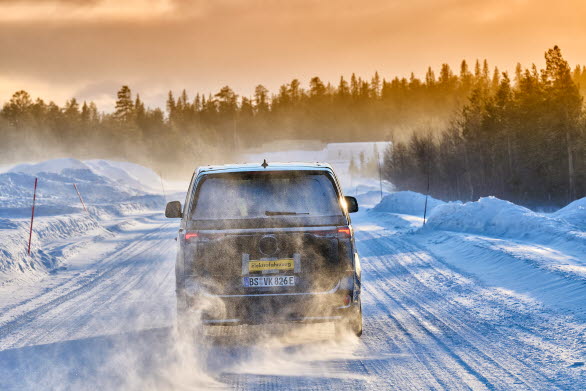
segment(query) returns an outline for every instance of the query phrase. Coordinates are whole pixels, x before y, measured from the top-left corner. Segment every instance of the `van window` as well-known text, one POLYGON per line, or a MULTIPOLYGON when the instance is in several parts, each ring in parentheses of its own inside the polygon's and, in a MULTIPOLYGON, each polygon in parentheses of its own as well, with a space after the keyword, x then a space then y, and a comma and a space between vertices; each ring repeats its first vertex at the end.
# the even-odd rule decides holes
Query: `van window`
POLYGON ((281 218, 285 216, 305 216, 309 217, 324 216, 339 216, 343 215, 333 183, 329 176, 323 173, 305 172, 300 172, 236 173, 212 175, 201 182, 192 216, 193 220, 228 219, 261 219, 281 218))

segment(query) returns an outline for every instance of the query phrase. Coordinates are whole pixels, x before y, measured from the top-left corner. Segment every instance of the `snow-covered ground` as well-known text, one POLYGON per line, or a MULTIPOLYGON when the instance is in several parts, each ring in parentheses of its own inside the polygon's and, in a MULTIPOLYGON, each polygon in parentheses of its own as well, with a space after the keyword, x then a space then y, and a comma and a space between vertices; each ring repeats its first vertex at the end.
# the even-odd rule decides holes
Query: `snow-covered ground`
POLYGON ((429 389, 518 390, 586 390, 586 199, 579 200, 552 214, 541 214, 492 197, 469 203, 446 203, 428 198, 428 220, 422 228, 425 196, 410 192, 391 193, 390 185, 383 185, 383 202, 377 180, 343 178, 346 193, 358 197, 362 209, 352 217, 363 268, 364 333, 362 338, 333 342, 331 325, 325 324, 298 329, 275 325, 213 329, 222 336, 205 345, 189 346, 175 338, 174 263, 178 222, 162 218, 163 199, 157 192, 157 175, 150 180, 143 170, 109 162, 54 162, 36 169, 27 166, 0 176, 0 389, 188 389, 227 388, 250 389, 372 389, 425 390, 429 389), (33 238, 33 257, 25 255, 33 176, 39 177, 39 204, 38 231, 33 238), (85 214, 71 185, 76 182, 90 208, 85 214))
POLYGON ((69 258, 93 243, 115 236, 119 229, 138 214, 163 208, 165 200, 161 190, 163 185, 159 176, 149 169, 132 163, 101 160, 81 161, 74 159, 55 159, 34 164, 21 164, 7 168, 0 176, 0 287, 12 281, 35 281, 68 266, 69 258), (27 253, 35 177, 38 180, 30 257, 27 253))

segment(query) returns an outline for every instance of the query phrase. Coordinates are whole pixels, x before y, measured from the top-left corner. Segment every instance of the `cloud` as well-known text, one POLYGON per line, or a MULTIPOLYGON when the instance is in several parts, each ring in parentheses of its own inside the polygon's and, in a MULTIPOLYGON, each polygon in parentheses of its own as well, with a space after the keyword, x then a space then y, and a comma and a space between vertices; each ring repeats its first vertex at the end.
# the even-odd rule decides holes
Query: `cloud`
POLYGON ((22 3, 36 4, 51 3, 55 4, 78 5, 92 5, 96 3, 103 1, 101 0, 0 0, 0 5, 5 4, 24 4, 22 3))
POLYGON ((62 23, 81 21, 100 21, 151 20, 175 15, 177 9, 175 0, 127 0, 123 1, 115 0, 0 0, 0 21, 16 23, 34 21, 39 22, 62 23))
POLYGON ((367 2, 344 0, 313 1, 309 0, 272 1, 262 0, 138 0, 50 1, 0 0, 0 46, 2 50, 0 74, 4 79, 23 80, 22 89, 38 89, 34 81, 52 86, 55 95, 74 94, 83 99, 115 93, 120 84, 127 84, 142 95, 159 99, 169 89, 179 90, 186 88, 191 95, 196 92, 214 92, 224 85, 230 85, 241 95, 249 95, 256 84, 264 84, 272 90, 294 78, 305 80, 316 75, 331 81, 354 72, 369 77, 376 69, 385 77, 408 75, 412 71, 421 76, 429 64, 436 69, 445 61, 456 68, 461 59, 485 58, 502 69, 512 69, 517 61, 527 64, 541 61, 545 50, 558 43, 571 63, 586 62, 586 51, 581 38, 586 35, 586 4, 582 0, 560 3, 553 9, 546 0, 488 0, 481 2, 470 0, 374 0, 367 2))

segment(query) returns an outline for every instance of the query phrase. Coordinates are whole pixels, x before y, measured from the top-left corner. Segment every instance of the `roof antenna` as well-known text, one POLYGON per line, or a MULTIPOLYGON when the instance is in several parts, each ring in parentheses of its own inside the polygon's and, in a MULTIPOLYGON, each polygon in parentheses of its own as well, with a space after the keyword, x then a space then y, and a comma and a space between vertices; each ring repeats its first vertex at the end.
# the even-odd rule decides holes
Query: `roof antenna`
POLYGON ((266 169, 266 168, 268 165, 267 161, 265 160, 267 159, 264 159, 262 164, 261 165, 262 167, 266 169))

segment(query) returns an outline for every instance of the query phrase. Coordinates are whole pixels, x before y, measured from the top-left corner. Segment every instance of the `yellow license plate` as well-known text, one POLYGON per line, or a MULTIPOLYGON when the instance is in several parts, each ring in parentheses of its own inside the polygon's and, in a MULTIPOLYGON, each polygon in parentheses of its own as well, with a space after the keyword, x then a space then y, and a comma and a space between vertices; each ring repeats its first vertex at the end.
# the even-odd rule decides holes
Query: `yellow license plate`
POLYGON ((268 270, 294 270, 294 259, 277 259, 279 260, 263 261, 249 261, 249 272, 252 272, 268 270))

